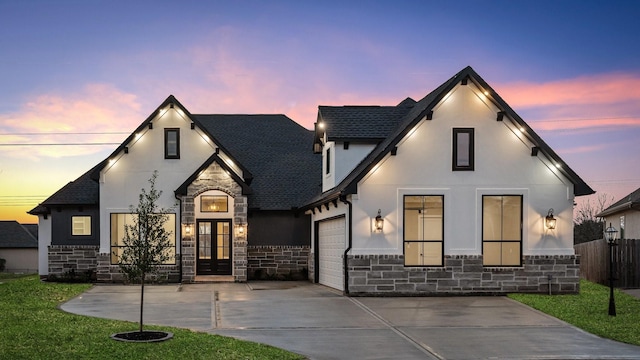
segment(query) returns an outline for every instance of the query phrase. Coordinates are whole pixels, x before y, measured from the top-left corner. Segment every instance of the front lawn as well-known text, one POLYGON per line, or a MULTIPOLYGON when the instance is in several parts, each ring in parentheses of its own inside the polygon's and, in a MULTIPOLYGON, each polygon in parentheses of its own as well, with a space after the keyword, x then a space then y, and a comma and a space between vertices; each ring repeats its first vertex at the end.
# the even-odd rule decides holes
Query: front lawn
POLYGON ((610 288, 584 280, 580 281, 580 295, 550 295, 528 294, 510 294, 509 297, 534 308, 564 321, 593 334, 618 341, 636 345, 640 345, 640 300, 616 289, 614 295, 615 299, 617 316, 608 316, 609 292, 610 288))
POLYGON ((225 337, 169 327, 145 326, 145 329, 158 329, 175 333, 173 339, 159 343, 128 343, 115 341, 109 338, 112 333, 137 330, 138 324, 129 322, 116 321, 87 317, 66 313, 56 308, 59 304, 89 289, 91 285, 81 284, 42 283, 36 275, 0 281, 0 359, 190 359, 301 359, 305 357, 272 347, 225 337))

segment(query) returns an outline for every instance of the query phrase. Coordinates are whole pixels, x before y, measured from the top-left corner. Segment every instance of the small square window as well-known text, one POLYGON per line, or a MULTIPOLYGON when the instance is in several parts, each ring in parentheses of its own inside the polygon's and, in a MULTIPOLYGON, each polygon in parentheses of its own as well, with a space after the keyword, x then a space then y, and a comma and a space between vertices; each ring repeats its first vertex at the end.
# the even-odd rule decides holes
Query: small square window
POLYGON ((175 128, 176 129, 166 128, 165 131, 165 141, 164 145, 165 155, 165 159, 180 159, 180 140, 179 133, 180 135, 179 129, 175 128))
POLYGON ((72 216, 72 236, 91 236, 91 216, 72 216))
POLYGON ((224 195, 201 195, 200 212, 228 212, 228 197, 224 195))
POLYGON ((452 171, 474 171, 474 128, 453 128, 453 158, 452 171))

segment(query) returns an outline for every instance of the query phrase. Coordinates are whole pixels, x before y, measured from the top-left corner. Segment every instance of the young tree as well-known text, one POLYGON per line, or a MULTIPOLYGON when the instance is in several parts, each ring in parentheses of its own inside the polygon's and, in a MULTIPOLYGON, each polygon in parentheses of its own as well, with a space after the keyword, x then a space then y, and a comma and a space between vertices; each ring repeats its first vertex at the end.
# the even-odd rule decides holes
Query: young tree
POLYGON ((155 188, 155 182, 158 174, 155 170, 149 181, 150 187, 148 191, 143 188, 140 193, 137 207, 130 206, 130 213, 133 219, 133 223, 125 226, 125 231, 123 241, 124 246, 118 261, 120 268, 130 281, 140 281, 141 287, 139 331, 143 333, 143 312, 145 279, 147 275, 156 272, 157 266, 169 260, 170 237, 172 233, 166 230, 164 226, 169 217, 168 213, 172 213, 171 209, 158 208, 157 201, 163 193, 155 188))

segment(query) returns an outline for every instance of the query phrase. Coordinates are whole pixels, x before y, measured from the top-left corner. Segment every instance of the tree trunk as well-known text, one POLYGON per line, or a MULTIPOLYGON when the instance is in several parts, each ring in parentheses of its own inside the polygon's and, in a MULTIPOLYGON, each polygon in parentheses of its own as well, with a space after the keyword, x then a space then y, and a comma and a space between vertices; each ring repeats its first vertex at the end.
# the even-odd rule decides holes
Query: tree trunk
POLYGON ((147 275, 143 273, 141 279, 141 291, 140 310, 140 315, 139 326, 140 324, 139 331, 143 333, 143 311, 144 295, 144 291, 145 275, 147 275))

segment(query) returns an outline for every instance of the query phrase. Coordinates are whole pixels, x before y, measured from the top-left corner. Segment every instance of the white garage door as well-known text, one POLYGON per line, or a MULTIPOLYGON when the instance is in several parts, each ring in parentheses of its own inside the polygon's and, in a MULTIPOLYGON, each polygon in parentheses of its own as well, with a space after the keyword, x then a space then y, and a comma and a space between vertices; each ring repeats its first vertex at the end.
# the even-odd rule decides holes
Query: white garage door
POLYGON ((342 258, 346 245, 345 238, 345 217, 321 221, 318 226, 319 283, 339 290, 344 290, 343 262, 342 258))

